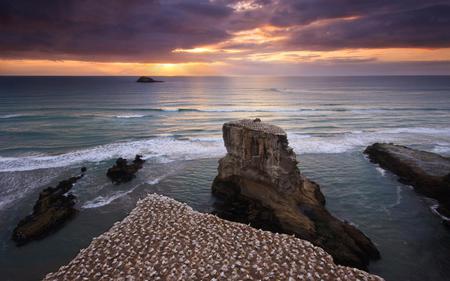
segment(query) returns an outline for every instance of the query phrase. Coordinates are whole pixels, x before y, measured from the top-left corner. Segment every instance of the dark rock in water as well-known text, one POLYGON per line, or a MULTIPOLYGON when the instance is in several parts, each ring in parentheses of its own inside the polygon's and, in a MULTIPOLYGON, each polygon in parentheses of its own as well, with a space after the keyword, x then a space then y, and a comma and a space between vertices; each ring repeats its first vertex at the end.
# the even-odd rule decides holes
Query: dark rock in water
POLYGON ((76 197, 71 194, 67 194, 76 182, 83 177, 83 173, 82 175, 74 177, 61 181, 55 188, 49 187, 43 190, 39 195, 39 197, 33 208, 33 213, 20 221, 13 232, 12 238, 18 246, 23 245, 33 240, 40 239, 57 230, 68 220, 72 218, 78 212, 74 207, 76 197))
POLYGON ((139 78, 136 82, 151 83, 159 82, 163 82, 164 81, 154 80, 153 78, 145 76, 143 76, 139 78))
POLYGON ((86 167, 82 167, 81 170, 82 173, 84 173, 88 170, 87 169, 86 167))
POLYGON ((437 211, 444 217, 450 218, 450 159, 431 152, 422 151, 398 145, 382 143, 376 143, 369 146, 365 149, 364 153, 368 155, 371 161, 378 164, 383 168, 392 172, 399 176, 401 182, 412 185, 418 192, 432 198, 438 200, 439 204, 437 211))
POLYGON ((143 164, 144 164, 145 160, 143 160, 141 155, 136 155, 135 158, 131 164, 128 164, 128 161, 126 159, 120 158, 117 159, 115 164, 112 168, 108 169, 107 174, 108 178, 110 178, 112 182, 117 183, 117 184, 130 181, 134 178, 137 171, 142 168, 143 164))
POLYGON ((318 184, 311 181, 302 175, 297 166, 296 155, 288 145, 287 135, 281 128, 256 120, 240 120, 232 122, 225 123, 223 127, 223 137, 227 151, 227 155, 219 161, 218 175, 214 180, 212 187, 212 192, 218 199, 215 205, 215 214, 226 219, 250 224, 255 227, 282 233, 293 234, 300 238, 308 240, 317 246, 321 247, 333 256, 335 263, 366 269, 370 259, 377 259, 381 256, 372 241, 351 224, 339 220, 331 215, 325 208, 325 199, 318 184))

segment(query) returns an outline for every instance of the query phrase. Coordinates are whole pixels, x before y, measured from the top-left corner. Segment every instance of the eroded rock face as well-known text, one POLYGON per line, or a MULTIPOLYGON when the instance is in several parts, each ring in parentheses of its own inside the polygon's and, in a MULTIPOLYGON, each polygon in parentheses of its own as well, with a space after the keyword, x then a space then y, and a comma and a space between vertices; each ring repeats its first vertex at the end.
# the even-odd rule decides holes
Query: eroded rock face
POLYGON ((145 161, 143 160, 141 155, 136 155, 134 160, 129 165, 127 160, 123 158, 118 158, 114 166, 108 169, 107 173, 107 177, 111 179, 112 182, 117 184, 126 182, 130 181, 134 178, 137 171, 141 169, 145 161))
POLYGON ((450 218, 450 159, 431 152, 422 151, 398 145, 383 143, 376 143, 367 147, 364 153, 368 155, 371 161, 377 163, 383 168, 388 170, 396 174, 400 177, 400 181, 411 185, 419 192, 429 197, 437 199, 440 205, 437 210, 441 215, 450 218))
POLYGON ((336 263, 366 269, 370 258, 379 259, 379 252, 369 238, 353 226, 334 217, 325 209, 325 200, 319 186, 302 175, 297 167, 296 155, 289 146, 286 133, 281 128, 256 120, 240 120, 223 124, 223 137, 227 151, 227 155, 219 161, 218 175, 213 182, 212 190, 214 195, 221 199, 217 203, 216 214, 221 217, 232 220, 250 224, 255 227, 284 233, 293 234, 300 238, 308 240, 324 249, 333 256, 336 263))
POLYGON ((82 178, 86 169, 84 167, 81 175, 69 178, 69 179, 61 181, 55 188, 49 187, 43 190, 39 195, 39 197, 33 208, 33 213, 20 221, 13 232, 12 238, 18 246, 23 245, 33 240, 40 239, 57 230, 67 221, 74 217, 77 211, 74 207, 76 197, 71 194, 67 194, 78 180, 82 178))

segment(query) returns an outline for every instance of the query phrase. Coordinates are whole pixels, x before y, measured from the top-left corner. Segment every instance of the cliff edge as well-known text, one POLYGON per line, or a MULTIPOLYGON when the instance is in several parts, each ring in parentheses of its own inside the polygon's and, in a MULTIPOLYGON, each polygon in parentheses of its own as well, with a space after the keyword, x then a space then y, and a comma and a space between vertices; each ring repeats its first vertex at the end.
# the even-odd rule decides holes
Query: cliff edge
POLYGON ((186 205, 169 198, 153 194, 138 202, 137 207, 122 221, 115 224, 110 230, 96 238, 69 263, 53 273, 48 274, 44 280, 200 280, 351 280, 381 281, 384 279, 357 269, 335 265, 330 257, 326 252, 306 241, 287 235, 281 235, 255 229, 246 225, 223 220, 213 215, 196 212, 186 205))

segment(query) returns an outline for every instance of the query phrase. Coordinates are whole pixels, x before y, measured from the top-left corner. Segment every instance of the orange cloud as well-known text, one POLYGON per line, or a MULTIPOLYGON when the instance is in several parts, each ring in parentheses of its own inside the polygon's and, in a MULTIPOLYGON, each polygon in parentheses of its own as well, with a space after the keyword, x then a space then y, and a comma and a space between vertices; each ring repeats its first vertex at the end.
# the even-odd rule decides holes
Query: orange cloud
POLYGON ((212 63, 156 63, 152 64, 142 63, 116 63, 90 62, 66 60, 62 61, 40 60, 0 60, 0 75, 65 75, 69 76, 88 75, 97 75, 101 76, 116 75, 137 75, 178 76, 201 75, 220 75, 220 67, 225 64, 220 62, 212 63))
POLYGON ((222 49, 218 46, 207 46, 190 49, 175 49, 174 53, 208 56, 211 62, 162 63, 133 63, 111 62, 91 62, 71 60, 0 60, 0 75, 100 75, 118 75, 123 75, 186 76, 240 75, 240 73, 233 70, 242 68, 247 63, 279 64, 292 65, 306 63, 332 64, 352 62, 357 63, 375 62, 379 63, 416 62, 437 62, 450 61, 450 48, 436 49, 406 48, 371 49, 350 49, 331 51, 274 51, 260 52, 256 51, 248 52, 242 50, 222 49))

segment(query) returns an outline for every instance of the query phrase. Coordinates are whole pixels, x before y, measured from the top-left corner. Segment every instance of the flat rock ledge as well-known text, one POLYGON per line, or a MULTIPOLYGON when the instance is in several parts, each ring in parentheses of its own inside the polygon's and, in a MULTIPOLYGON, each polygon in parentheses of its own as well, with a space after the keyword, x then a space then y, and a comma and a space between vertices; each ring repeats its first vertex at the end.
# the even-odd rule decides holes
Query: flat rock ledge
POLYGON ((435 210, 447 223, 450 219, 450 159, 434 153, 414 149, 404 146, 387 143, 376 143, 367 147, 364 152, 372 162, 379 164, 383 168, 388 170, 398 175, 401 182, 412 185, 416 191, 427 196, 436 199, 439 203, 439 207, 435 210))
POLYGON ((380 255, 374 243, 352 224, 338 219, 328 212, 325 206, 325 198, 321 191, 320 186, 301 174, 297 164, 296 154, 288 144, 287 134, 282 128, 263 122, 259 119, 251 120, 246 119, 224 123, 223 128, 223 138, 227 152, 226 156, 219 160, 218 174, 212 185, 212 191, 218 200, 215 204, 215 214, 224 219, 249 224, 254 227, 279 233, 290 234, 309 241, 325 250, 334 258, 334 262, 341 265, 355 267, 366 270, 371 259, 379 259, 380 255))
POLYGON ((306 241, 287 235, 258 230, 246 225, 223 220, 213 215, 196 212, 187 205, 163 196, 152 194, 139 201, 136 208, 122 221, 115 224, 110 230, 96 238, 67 265, 62 267, 56 272, 48 274, 44 280, 343 280, 384 280, 379 277, 357 269, 335 265, 331 256, 321 249, 306 241))

